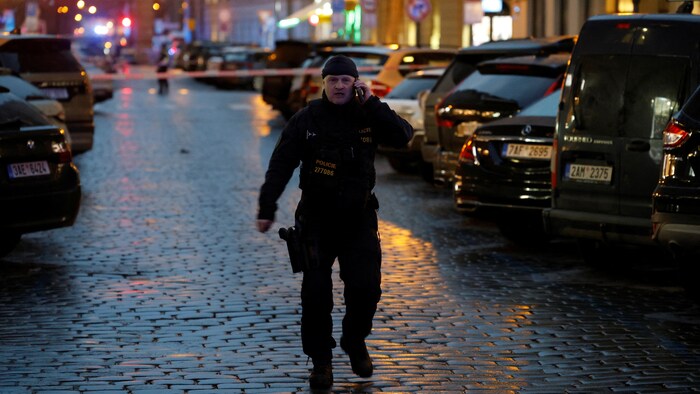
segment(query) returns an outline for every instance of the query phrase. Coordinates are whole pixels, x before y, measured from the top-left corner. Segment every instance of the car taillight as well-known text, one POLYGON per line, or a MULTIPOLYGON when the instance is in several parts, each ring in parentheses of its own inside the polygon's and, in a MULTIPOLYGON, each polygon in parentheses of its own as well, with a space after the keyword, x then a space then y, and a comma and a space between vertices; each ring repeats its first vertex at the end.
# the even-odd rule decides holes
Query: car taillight
POLYGON ((454 125, 454 121, 442 118, 439 115, 436 117, 437 121, 438 122, 436 122, 439 127, 452 128, 454 125))
POLYGON ((312 82, 308 84, 308 93, 314 95, 318 93, 320 89, 320 87, 319 85, 312 82))
POLYGON ((449 113, 451 109, 451 106, 441 107, 439 104, 435 106, 435 113, 436 123, 438 127, 452 128, 455 124, 453 120, 446 119, 443 115, 449 113))
POLYGON ((466 140, 462 147, 458 160, 460 163, 465 162, 475 162, 474 141, 473 136, 466 140))
POLYGON ((51 145, 53 153, 57 154, 59 163, 67 163, 71 162, 72 158, 72 154, 70 149, 67 144, 63 141, 52 141, 51 145))
POLYGON ((683 125, 679 123, 673 118, 666 127, 663 132, 663 140, 664 148, 670 149, 679 147, 688 139, 690 135, 683 125))
POLYGON ((373 94, 378 97, 383 97, 387 94, 388 94, 391 89, 392 88, 380 82, 372 80, 371 85, 371 89, 373 94))

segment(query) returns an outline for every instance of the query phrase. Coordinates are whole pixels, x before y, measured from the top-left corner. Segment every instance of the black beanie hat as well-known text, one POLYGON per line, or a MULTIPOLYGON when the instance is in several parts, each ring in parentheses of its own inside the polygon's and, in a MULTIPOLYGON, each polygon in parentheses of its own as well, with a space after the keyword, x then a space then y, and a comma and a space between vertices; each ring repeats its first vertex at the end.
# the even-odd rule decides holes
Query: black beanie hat
POLYGON ((358 78, 359 74, 355 64, 351 59, 343 55, 335 55, 328 60, 325 64, 322 71, 322 78, 324 78, 328 75, 349 75, 358 78))

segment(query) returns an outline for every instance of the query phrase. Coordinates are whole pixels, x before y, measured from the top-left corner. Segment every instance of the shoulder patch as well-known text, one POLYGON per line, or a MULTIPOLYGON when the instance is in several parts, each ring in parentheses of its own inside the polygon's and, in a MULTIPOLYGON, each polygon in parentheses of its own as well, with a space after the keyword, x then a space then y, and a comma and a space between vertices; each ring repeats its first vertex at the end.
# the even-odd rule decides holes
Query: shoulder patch
POLYGON ((368 127, 369 128, 365 128, 358 130, 359 135, 361 143, 372 143, 372 129, 368 127))

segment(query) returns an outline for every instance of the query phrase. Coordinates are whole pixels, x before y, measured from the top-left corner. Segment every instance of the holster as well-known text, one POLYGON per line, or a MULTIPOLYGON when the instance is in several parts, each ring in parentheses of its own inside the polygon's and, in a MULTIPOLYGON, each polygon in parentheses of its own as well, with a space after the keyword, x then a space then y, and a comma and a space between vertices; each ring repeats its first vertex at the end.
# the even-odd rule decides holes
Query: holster
POLYGON ((318 249, 314 243, 304 239, 302 232, 299 226, 294 226, 286 228, 279 228, 279 234, 280 238, 286 241, 291 265, 293 273, 304 272, 319 266, 318 249))

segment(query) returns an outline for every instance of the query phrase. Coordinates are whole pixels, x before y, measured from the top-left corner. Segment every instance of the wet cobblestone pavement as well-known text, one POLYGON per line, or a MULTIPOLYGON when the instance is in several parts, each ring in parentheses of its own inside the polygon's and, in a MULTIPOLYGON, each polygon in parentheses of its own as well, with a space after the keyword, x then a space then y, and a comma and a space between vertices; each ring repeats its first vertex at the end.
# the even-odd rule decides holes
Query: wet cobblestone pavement
MULTIPOLYGON (((302 353, 299 336, 299 276, 291 273, 284 245, 273 231, 263 235, 253 230, 257 194, 270 154, 284 121, 252 92, 220 91, 195 81, 175 79, 168 97, 154 95, 155 81, 123 82, 114 99, 97 106, 95 149, 76 158, 84 188, 80 217, 73 227, 26 235, 18 248, 0 261, 0 393, 165 393, 284 392, 307 391, 310 364, 302 353)), ((375 362, 375 375, 367 380, 352 375, 346 355, 335 349, 335 392, 537 392, 554 393, 635 392, 644 393, 700 391, 700 308, 678 285, 674 270, 625 260, 618 269, 603 270, 584 265, 571 242, 557 241, 547 248, 523 249, 508 244, 493 225, 455 213, 448 191, 432 188, 415 176, 395 174, 380 157, 377 192, 383 248, 384 293, 368 345, 375 362)), ((290 225, 298 192, 293 179, 280 202, 277 225, 290 225)), ((341 285, 336 273, 336 340, 343 311, 341 285)))

